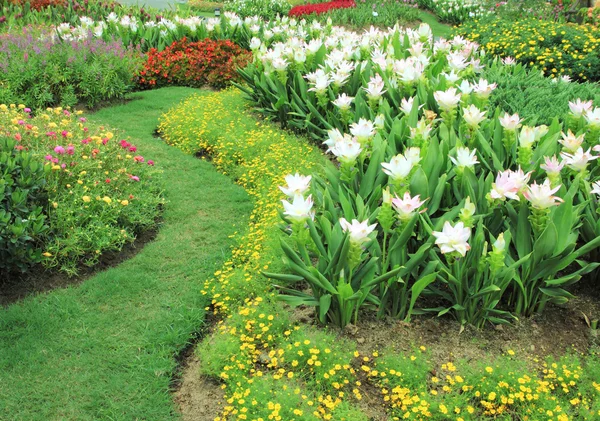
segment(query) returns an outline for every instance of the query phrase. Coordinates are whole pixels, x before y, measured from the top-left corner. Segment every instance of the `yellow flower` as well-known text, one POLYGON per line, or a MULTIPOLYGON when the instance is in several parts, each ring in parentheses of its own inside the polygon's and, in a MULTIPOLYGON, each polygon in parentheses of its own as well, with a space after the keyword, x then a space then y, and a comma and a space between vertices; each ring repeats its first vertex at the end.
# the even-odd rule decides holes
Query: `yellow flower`
POLYGON ((109 204, 113 201, 107 196, 104 196, 102 199, 105 203, 109 204))
POLYGON ((88 196, 83 196, 82 199, 85 203, 89 203, 91 200, 92 199, 88 196))
POLYGON ((48 252, 44 252, 42 255, 46 257, 51 257, 52 255, 52 254, 48 252))
POLYGON ((123 200, 119 203, 121 203, 121 205, 126 206, 129 204, 128 200, 123 200))

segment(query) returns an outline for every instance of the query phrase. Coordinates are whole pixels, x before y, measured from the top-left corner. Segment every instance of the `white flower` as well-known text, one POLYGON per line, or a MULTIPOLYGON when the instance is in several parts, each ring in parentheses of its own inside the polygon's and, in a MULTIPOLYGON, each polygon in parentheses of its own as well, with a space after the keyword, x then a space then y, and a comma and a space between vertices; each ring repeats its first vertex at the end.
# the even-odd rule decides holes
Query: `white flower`
POLYGON ((435 244, 439 246, 442 254, 457 252, 462 256, 465 256, 470 247, 468 243, 470 236, 471 230, 464 226, 463 222, 459 222, 453 227, 448 220, 446 221, 441 232, 434 231, 432 236, 436 237, 435 244))
POLYGON ((361 118, 358 123, 354 123, 350 125, 349 129, 351 134, 355 137, 359 143, 363 143, 368 141, 371 137, 375 135, 376 131, 375 130, 374 125, 371 121, 361 118))
POLYGON ((481 122, 486 119, 485 115, 486 113, 477 108, 475 105, 471 104, 471 105, 463 110, 463 117, 465 121, 470 127, 474 128, 478 127, 481 122))
POLYGON ((561 156, 567 165, 571 168, 576 171, 583 171, 586 169, 588 162, 599 158, 600 157, 591 155, 591 149, 589 149, 584 153, 583 148, 579 147, 575 153, 571 154, 565 152, 561 152, 561 156))
POLYGON ((531 148, 536 140, 536 136, 535 129, 529 126, 523 126, 519 134, 519 145, 524 148, 531 148))
POLYGON ((328 150, 335 155, 341 162, 348 163, 352 163, 355 161, 362 151, 361 144, 348 136, 337 142, 328 150))
POLYGON ((367 88, 364 88, 367 93, 367 97, 371 100, 375 101, 379 99, 386 91, 384 89, 384 82, 380 75, 376 74, 375 76, 371 78, 368 84, 367 88))
POLYGON ((550 157, 544 156, 545 163, 540 165, 540 168, 544 170, 549 174, 559 174, 563 167, 564 167, 565 163, 564 161, 560 162, 558 160, 555 156, 550 157))
POLYGON ((280 190, 289 197, 293 197, 297 195, 303 195, 310 187, 311 176, 303 176, 298 173, 294 175, 289 174, 285 178, 287 185, 287 187, 279 186, 280 190))
POLYGON ((339 141, 345 140, 344 139, 344 135, 337 129, 332 129, 327 131, 328 137, 328 139, 322 143, 325 144, 330 149, 339 141))
POLYGON ((431 124, 428 124, 426 120, 423 118, 418 121, 416 128, 410 128, 410 138, 413 139, 418 136, 422 137, 423 140, 427 140, 429 137, 429 135, 433 128, 431 124))
POLYGON ((571 130, 568 130, 567 134, 561 132, 562 138, 557 141, 564 146, 567 152, 571 152, 572 153, 576 151, 582 146, 584 139, 584 134, 577 136, 572 133, 571 130))
POLYGON ((341 218, 339 222, 344 232, 349 232, 351 241, 357 244, 361 244, 370 240, 368 237, 373 231, 378 224, 368 225, 368 220, 360 222, 354 218, 350 224, 345 218, 341 218))
MULTIPOLYGON (((414 103, 415 97, 409 97, 408 99, 404 98, 401 100, 401 104, 400 109, 404 114, 409 115, 411 112, 414 103)), ((424 105, 422 105, 418 107, 420 108, 424 105)))
POLYGON ((457 154, 456 160, 454 157, 450 157, 450 159, 456 166, 464 168, 464 167, 473 168, 478 162, 476 154, 476 149, 471 151, 466 147, 458 147, 456 151, 456 156, 457 154))
POLYGON ((420 148, 416 147, 409 147, 404 153, 405 158, 410 161, 413 165, 413 166, 418 164, 421 160, 420 152, 421 154, 420 148))
POLYGON ((503 64, 509 66, 513 66, 516 64, 516 60, 512 57, 505 57, 507 58, 503 58, 502 61, 503 64))
POLYGON ((500 233, 496 240, 493 244, 492 246, 494 251, 498 252, 502 252, 504 251, 506 246, 506 242, 504 238, 504 233, 500 233))
POLYGON ((457 94, 456 88, 450 88, 445 91, 437 91, 434 93, 434 97, 440 108, 445 111, 449 111, 455 108, 458 104, 460 102, 461 96, 457 94))
MULTIPOLYGON (((392 203, 398 214, 399 220, 408 220, 412 218, 416 210, 426 202, 424 200, 420 202, 420 196, 418 195, 411 197, 410 193, 406 192, 401 200, 397 195, 392 199, 392 203)), ((424 210, 420 212, 421 214, 424 210)))
POLYGON ((520 167, 519 170, 514 172, 509 170, 503 172, 499 172, 494 183, 492 185, 492 189, 490 192, 490 196, 494 199, 502 199, 507 198, 519 201, 520 200, 518 193, 527 185, 531 172, 524 174, 520 167))
POLYGON ((580 118, 592 109, 593 105, 592 101, 585 101, 585 102, 578 98, 575 102, 569 102, 569 107, 571 112, 575 117, 580 118))
POLYGON ((375 127, 379 130, 382 130, 385 126, 385 116, 382 114, 378 114, 375 119, 374 122, 375 127))
POLYGON ((279 72, 285 72, 287 68, 289 63, 284 59, 280 57, 277 57, 272 60, 272 65, 275 70, 279 72))
POLYGON ((584 115, 587 122, 590 126, 595 127, 599 127, 600 125, 600 108, 596 106, 596 108, 586 111, 584 115))
POLYGON ((593 186, 593 189, 589 192, 595 194, 599 196, 600 196, 600 181, 596 181, 598 182, 594 182, 592 186, 593 186))
POLYGON ((401 180, 406 178, 410 173, 413 167, 416 163, 413 157, 407 157, 401 154, 397 154, 399 155, 394 156, 389 163, 382 163, 383 171, 387 175, 394 180, 401 180))
POLYGON ((459 86, 458 87, 458 88, 463 95, 469 95, 472 91, 473 93, 473 88, 471 84, 466 80, 463 80, 459 86))
POLYGON ((333 104, 341 110, 347 110, 351 107, 350 106, 354 99, 355 98, 347 95, 348 94, 342 93, 334 102, 333 100, 333 104))
POLYGON ((500 124, 507 130, 509 131, 513 131, 522 126, 520 124, 523 120, 520 119, 518 114, 510 115, 506 112, 503 117, 499 117, 500 124))
POLYGON ((559 185, 554 188, 551 187, 550 180, 546 179, 543 184, 539 185, 535 182, 523 192, 524 197, 529 200, 532 206, 537 209, 546 209, 559 204, 563 199, 552 195, 559 190, 561 186, 559 185))
POLYGON ((311 194, 306 199, 301 195, 297 195, 293 197, 293 201, 291 204, 285 200, 282 201, 284 208, 284 214, 290 218, 294 220, 301 221, 310 218, 314 218, 314 213, 312 210, 313 202, 311 194))
POLYGON ((473 91, 474 89, 475 94, 483 98, 488 98, 491 93, 497 86, 496 82, 491 84, 486 80, 482 79, 480 79, 478 83, 473 86, 473 91))
POLYGON ((549 129, 548 126, 544 125, 539 125, 541 126, 537 126, 533 129, 535 133, 535 139, 536 141, 539 140, 548 133, 549 129))

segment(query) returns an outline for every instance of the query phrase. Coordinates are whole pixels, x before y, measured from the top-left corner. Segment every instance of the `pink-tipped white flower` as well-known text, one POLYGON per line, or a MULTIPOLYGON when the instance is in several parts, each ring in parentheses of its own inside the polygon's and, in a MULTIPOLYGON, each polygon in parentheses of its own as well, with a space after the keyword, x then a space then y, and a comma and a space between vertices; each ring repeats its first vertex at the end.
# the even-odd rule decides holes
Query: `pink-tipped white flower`
POLYGON ((397 154, 399 155, 394 156, 389 163, 382 163, 383 171, 387 175, 394 180, 401 180, 406 178, 410 173, 412 169, 418 162, 415 162, 415 158, 411 157, 407 157, 401 154, 397 154))
POLYGON ((327 131, 328 136, 327 140, 322 143, 328 146, 328 151, 339 141, 344 140, 344 135, 337 129, 332 129, 327 131))
POLYGON ((372 77, 368 83, 366 88, 364 88, 369 99, 370 100, 375 101, 379 100, 386 91, 384 88, 384 82, 380 75, 377 74, 373 77, 372 77))
POLYGON ((585 118, 588 124, 593 127, 600 127, 600 108, 596 106, 596 108, 588 110, 584 115, 585 118))
POLYGON ((492 185, 492 189, 490 192, 490 196, 494 199, 499 199, 503 200, 506 198, 519 201, 519 193, 526 185, 532 172, 525 174, 519 167, 519 170, 514 172, 509 170, 503 172, 499 172, 494 183, 492 185))
POLYGON ((588 162, 597 159, 600 157, 591 155, 591 149, 589 149, 584 153, 583 148, 579 147, 575 153, 571 154, 565 152, 561 152, 561 156, 567 165, 571 168, 576 171, 583 171, 587 168, 588 162))
POLYGON ((421 160, 421 155, 420 157, 421 152, 420 148, 416 147, 410 147, 404 152, 404 156, 413 164, 413 166, 418 164, 421 160))
POLYGON ((549 174, 555 175, 559 174, 564 167, 565 161, 559 162, 556 156, 549 157, 545 156, 544 159, 545 163, 540 165, 540 168, 544 170, 549 174))
POLYGON ((563 201, 563 199, 552 195, 559 190, 561 186, 559 185, 553 188, 551 187, 550 180, 546 179, 543 184, 539 185, 535 182, 523 192, 524 197, 531 203, 531 206, 537 209, 546 209, 557 205, 563 201))
POLYGON ((357 138, 358 143, 363 143, 367 141, 375 135, 376 131, 374 125, 371 121, 361 118, 358 123, 352 123, 350 126, 350 133, 357 138))
POLYGON ((283 205, 284 209, 284 214, 288 216, 289 218, 297 221, 301 221, 310 218, 312 219, 314 217, 314 213, 312 210, 313 202, 311 194, 306 199, 301 195, 295 195, 292 203, 287 202, 286 200, 282 200, 283 205))
POLYGON ((557 141, 564 146, 567 152, 573 153, 574 152, 581 147, 584 141, 584 134, 577 136, 570 131, 569 129, 567 134, 561 132, 562 138, 557 141))
POLYGON ((436 237, 435 244, 439 246, 441 253, 444 254, 456 252, 462 256, 465 256, 467 251, 470 250, 470 246, 468 242, 471 232, 470 228, 466 228, 463 222, 459 222, 453 227, 450 222, 446 221, 441 232, 434 231, 432 234, 436 237))
MULTIPOLYGON (((410 193, 406 192, 401 200, 397 195, 392 199, 392 203, 398 214, 399 220, 408 220, 412 218, 419 207, 423 205, 425 201, 420 201, 420 196, 418 195, 411 197, 410 193)), ((422 210, 420 213, 425 212, 422 210)))
POLYGON ((478 127, 480 123, 486 119, 486 113, 482 111, 474 105, 472 104, 463 109, 463 118, 469 127, 475 128, 478 127))
POLYGON ((508 66, 512 66, 516 65, 516 60, 512 57, 505 57, 507 58, 503 58, 502 61, 503 64, 508 66))
POLYGON ((466 147, 458 147, 456 151, 456 158, 450 156, 450 159, 454 164, 460 168, 466 168, 464 167, 473 168, 478 162, 476 154, 476 149, 470 150, 466 147))
POLYGON ((334 105, 340 109, 340 110, 345 111, 349 109, 354 99, 355 98, 347 95, 348 94, 343 93, 334 101, 333 102, 334 105))
POLYGON ((473 89, 476 95, 483 98, 488 98, 493 91, 497 88, 497 84, 496 83, 492 83, 490 84, 487 80, 483 79, 480 79, 478 83, 473 86, 473 89))
POLYGON ((288 186, 279 186, 280 190, 288 197, 293 197, 297 195, 303 195, 310 187, 311 176, 303 176, 298 173, 294 175, 290 174, 285 177, 285 180, 288 186))
POLYGON ((445 91, 437 91, 434 93, 434 97, 440 108, 445 111, 449 111, 456 108, 461 99, 461 95, 457 94, 456 88, 450 88, 445 91))
POLYGON ((574 117, 580 118, 586 114, 586 113, 592 109, 593 105, 593 101, 582 101, 581 99, 577 99, 573 102, 569 102, 569 107, 571 112, 574 117))
POLYGON ((354 218, 350 224, 345 218, 341 218, 339 221, 343 231, 349 233, 351 241, 357 244, 361 244, 370 240, 368 237, 370 233, 374 230, 377 224, 368 225, 368 220, 360 222, 354 218))
POLYGON ((335 143, 336 144, 328 150, 332 153, 338 158, 340 162, 345 163, 353 163, 358 157, 362 151, 361 144, 348 136, 335 143))
POLYGON ((531 148, 536 140, 536 134, 535 129, 529 126, 523 126, 519 134, 519 145, 524 148, 531 148))
POLYGON ((521 126, 522 119, 520 119, 518 114, 510 115, 506 112, 503 117, 499 117, 500 124, 507 130, 510 131, 514 131, 521 126))
MULTIPOLYGON (((400 108, 403 113, 407 115, 411 113, 413 106, 415 98, 416 97, 411 97, 407 99, 404 98, 402 99, 400 108)), ((419 108, 422 108, 424 104, 419 106, 419 108)))

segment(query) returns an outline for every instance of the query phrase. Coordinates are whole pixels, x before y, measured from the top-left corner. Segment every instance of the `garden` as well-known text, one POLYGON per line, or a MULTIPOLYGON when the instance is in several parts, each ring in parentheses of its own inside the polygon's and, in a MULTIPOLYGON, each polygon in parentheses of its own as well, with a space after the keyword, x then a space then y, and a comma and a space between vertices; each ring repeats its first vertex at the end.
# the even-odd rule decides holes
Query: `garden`
POLYGON ((600 8, 584 0, 225 0, 221 2, 193 0, 157 8, 100 0, 10 0, 0 3, 0 414, 0 420, 128 420, 285 421, 490 420, 600 420, 600 8))

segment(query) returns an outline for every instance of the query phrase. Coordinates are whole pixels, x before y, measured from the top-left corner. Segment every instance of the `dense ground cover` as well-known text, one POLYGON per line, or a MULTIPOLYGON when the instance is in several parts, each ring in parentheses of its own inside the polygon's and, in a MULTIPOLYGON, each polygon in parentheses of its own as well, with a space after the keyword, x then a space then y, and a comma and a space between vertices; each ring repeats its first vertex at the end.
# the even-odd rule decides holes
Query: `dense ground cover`
POLYGON ((168 147, 153 136, 159 114, 193 92, 189 89, 171 88, 134 95, 129 103, 102 110, 91 117, 95 124, 110 124, 119 135, 125 135, 154 157, 164 171, 167 205, 163 223, 155 240, 146 246, 134 257, 115 268, 97 274, 80 285, 29 298, 0 310, 0 403, 3 419, 20 420, 75 419, 80 420, 109 419, 177 419, 169 391, 176 355, 203 326, 207 299, 199 293, 204 281, 227 259, 232 241, 229 237, 236 230, 243 232, 250 205, 246 194, 208 164, 168 147))

